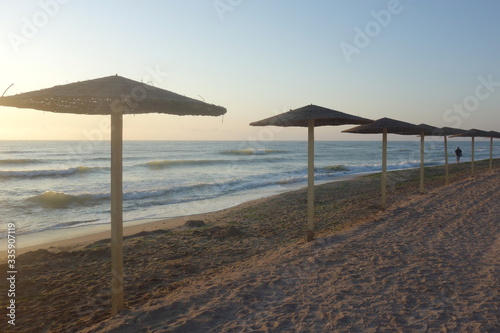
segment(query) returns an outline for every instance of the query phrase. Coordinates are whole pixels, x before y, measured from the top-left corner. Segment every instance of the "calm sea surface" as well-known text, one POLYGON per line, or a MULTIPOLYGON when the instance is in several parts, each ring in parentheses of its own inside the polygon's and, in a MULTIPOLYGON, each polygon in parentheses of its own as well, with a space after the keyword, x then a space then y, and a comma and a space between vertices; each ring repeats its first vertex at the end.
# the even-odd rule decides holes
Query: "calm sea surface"
MULTIPOLYGON (((124 200, 123 204, 124 221, 143 219, 157 219, 201 213, 229 207, 245 201, 306 186, 307 176, 307 142, 267 142, 263 143, 207 141, 125 141, 124 146, 124 200)), ((48 230, 80 227, 85 225, 110 223, 110 142, 70 141, 0 141, 0 238, 6 238, 6 225, 10 222, 16 223, 16 234, 33 233, 48 230)), ((333 181, 344 175, 381 171, 381 142, 345 141, 330 142, 316 142, 315 157, 315 182, 333 181)), ((407 142, 389 141, 388 154, 388 170, 419 167, 420 141, 416 140, 407 142)), ((426 145, 426 165, 444 164, 443 142, 429 139, 426 145)), ((459 145, 463 151, 463 161, 470 161, 470 141, 451 141, 449 145, 450 163, 454 161, 454 149, 459 145)), ((476 142, 475 160, 489 158, 489 142, 476 142)), ((495 147, 494 156, 499 157, 499 148, 495 147)))

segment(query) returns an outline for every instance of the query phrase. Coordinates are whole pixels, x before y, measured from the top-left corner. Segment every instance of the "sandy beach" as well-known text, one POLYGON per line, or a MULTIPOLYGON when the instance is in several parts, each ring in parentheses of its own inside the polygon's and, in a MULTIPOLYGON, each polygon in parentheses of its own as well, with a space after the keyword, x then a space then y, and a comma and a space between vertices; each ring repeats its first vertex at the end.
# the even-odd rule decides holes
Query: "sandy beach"
MULTIPOLYGON (((57 244, 20 255, 17 259, 19 268, 16 297, 17 313, 16 326, 6 328, 14 332, 338 332, 500 332, 500 161, 496 159, 494 171, 488 171, 486 160, 476 163, 476 177, 470 178, 468 164, 451 166, 451 183, 444 186, 442 167, 426 168, 426 194, 418 195, 418 170, 391 172, 389 176, 388 209, 380 210, 380 175, 376 174, 319 186, 316 190, 316 220, 318 233, 316 241, 304 242, 306 209, 305 189, 247 203, 227 210, 177 220, 178 224, 169 229, 160 221, 131 229, 126 234, 124 252, 126 309, 117 317, 110 319, 110 260, 109 241, 104 234, 57 244), (187 219, 202 220, 207 226, 199 228, 182 226, 187 219)), ((2 280, 8 267, 0 265, 2 280)), ((2 318, 7 304, 2 296, 2 318)), ((4 286, 0 293, 7 294, 4 286)))

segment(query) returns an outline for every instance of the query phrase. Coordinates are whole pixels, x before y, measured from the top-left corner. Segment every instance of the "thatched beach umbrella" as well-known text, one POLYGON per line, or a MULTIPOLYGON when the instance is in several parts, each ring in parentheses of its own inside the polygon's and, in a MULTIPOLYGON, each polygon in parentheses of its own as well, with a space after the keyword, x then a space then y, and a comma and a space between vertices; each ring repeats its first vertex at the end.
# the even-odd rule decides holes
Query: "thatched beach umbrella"
POLYGON ((96 115, 111 115, 111 244, 112 266, 112 312, 115 316, 123 307, 124 302, 123 279, 123 253, 122 249, 123 233, 122 208, 122 138, 123 114, 162 113, 180 115, 195 115, 218 116, 226 113, 226 108, 209 104, 164 90, 156 87, 115 75, 107 77, 68 84, 46 89, 0 98, 0 105, 21 108, 25 108, 55 112, 96 115))
POLYGON ((350 124, 364 124, 371 123, 372 120, 367 119, 311 104, 303 107, 280 114, 275 116, 251 123, 250 126, 272 126, 295 127, 308 127, 308 194, 307 225, 308 227, 306 239, 309 241, 314 238, 314 173, 314 126, 334 126, 350 124))
POLYGON ((471 175, 473 178, 475 174, 474 165, 474 141, 475 137, 483 137, 487 138, 491 136, 490 135, 489 133, 485 131, 476 129, 471 129, 462 133, 450 136, 451 137, 470 137, 472 138, 471 143, 471 175))
MULTIPOLYGON (((425 131, 425 136, 444 136, 444 144, 445 166, 445 182, 447 185, 449 181, 448 162, 448 158, 447 137, 448 135, 457 134, 465 132, 465 130, 456 129, 447 127, 440 128, 425 124, 419 124, 418 126, 425 131)), ((423 154, 424 136, 421 135, 421 180, 420 191, 423 192, 423 158, 423 154)))
MULTIPOLYGON (((433 131, 437 129, 438 128, 425 124, 421 124, 416 126, 419 128, 420 144, 420 185, 419 190, 422 195, 424 192, 424 171, 425 157, 424 153, 425 153, 424 149, 425 145, 425 136, 427 136, 432 135, 433 131)), ((414 131, 408 131, 407 133, 403 132, 404 133, 398 133, 396 134, 405 135, 414 135, 414 131)))
POLYGON ((387 133, 411 135, 420 135, 423 129, 413 124, 388 118, 381 118, 370 124, 358 126, 347 130, 341 131, 347 133, 372 134, 383 133, 382 164, 382 180, 381 184, 382 198, 382 208, 386 208, 386 194, 387 180, 386 176, 387 168, 387 133))

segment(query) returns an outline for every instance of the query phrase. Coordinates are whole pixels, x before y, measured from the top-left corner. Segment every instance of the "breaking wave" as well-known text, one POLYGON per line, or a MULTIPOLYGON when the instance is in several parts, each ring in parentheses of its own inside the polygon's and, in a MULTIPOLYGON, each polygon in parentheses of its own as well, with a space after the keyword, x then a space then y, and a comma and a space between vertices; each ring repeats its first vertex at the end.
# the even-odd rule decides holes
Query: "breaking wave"
POLYGON ((349 168, 344 165, 330 165, 332 166, 328 166, 321 168, 324 170, 330 172, 346 172, 350 170, 349 168))
POLYGON ((23 165, 40 163, 41 162, 40 160, 32 159, 1 159, 0 161, 0 165, 23 165))
POLYGON ((265 149, 245 148, 247 149, 235 150, 231 150, 223 151, 222 154, 239 155, 258 155, 275 154, 286 153, 286 151, 280 150, 265 149))
POLYGON ((13 171, 0 171, 0 179, 15 178, 27 178, 50 177, 64 177, 68 176, 85 174, 101 169, 108 169, 101 167, 88 167, 82 166, 78 167, 63 169, 39 170, 13 171))
POLYGON ((189 166, 210 165, 222 163, 227 161, 215 160, 159 160, 157 161, 151 161, 146 163, 142 165, 154 170, 180 166, 189 166))
POLYGON ((28 198, 27 201, 39 205, 44 208, 51 209, 61 209, 68 208, 74 206, 86 206, 93 205, 97 204, 99 198, 95 196, 90 194, 72 195, 60 192, 51 191, 48 191, 36 196, 28 198))

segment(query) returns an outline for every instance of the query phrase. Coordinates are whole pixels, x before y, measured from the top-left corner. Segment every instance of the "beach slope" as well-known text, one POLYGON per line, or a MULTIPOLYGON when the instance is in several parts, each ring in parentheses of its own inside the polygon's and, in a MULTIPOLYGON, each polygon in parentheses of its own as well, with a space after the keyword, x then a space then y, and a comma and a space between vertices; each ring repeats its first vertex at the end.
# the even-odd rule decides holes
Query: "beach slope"
POLYGON ((255 257, 227 268, 219 274, 193 282, 145 305, 131 308, 118 317, 103 322, 83 331, 90 332, 196 332, 277 331, 318 332, 439 331, 500 332, 500 169, 436 188, 423 195, 414 195, 380 213, 371 221, 336 234, 322 237, 311 243, 290 244, 262 257, 255 257))

